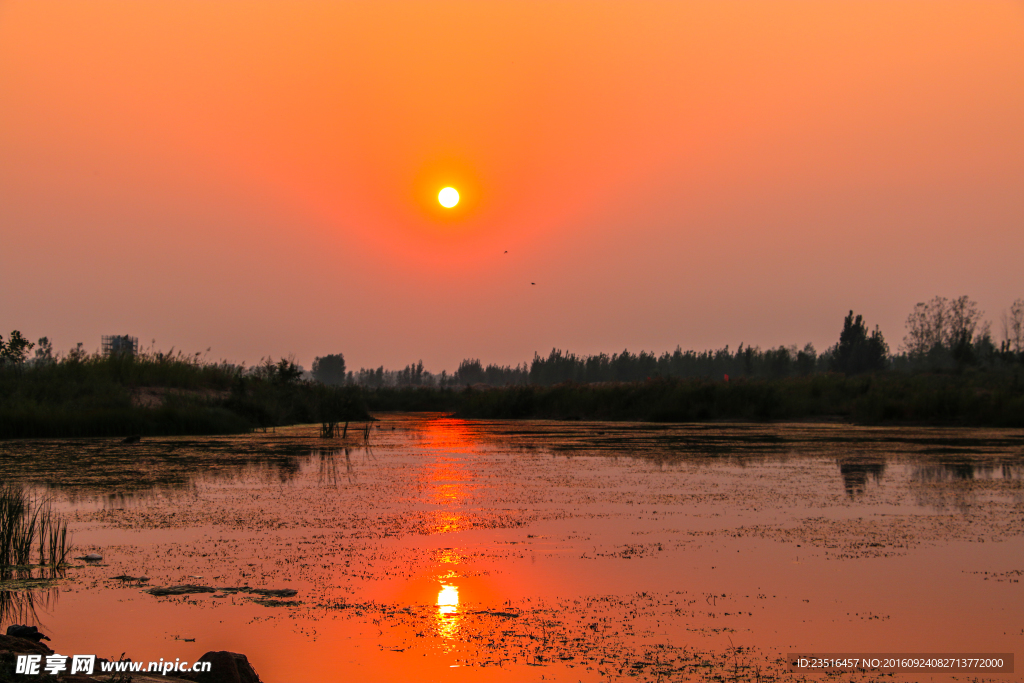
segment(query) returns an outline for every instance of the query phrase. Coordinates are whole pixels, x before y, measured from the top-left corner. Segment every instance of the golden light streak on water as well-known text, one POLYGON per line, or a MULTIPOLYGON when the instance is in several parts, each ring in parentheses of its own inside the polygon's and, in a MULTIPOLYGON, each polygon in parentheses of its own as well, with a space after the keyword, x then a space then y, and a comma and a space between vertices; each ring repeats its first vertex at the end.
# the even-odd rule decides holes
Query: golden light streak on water
POLYGON ((436 617, 436 624, 439 635, 447 640, 454 639, 458 633, 461 616, 459 612, 459 595, 458 586, 442 584, 436 603, 438 610, 436 617))

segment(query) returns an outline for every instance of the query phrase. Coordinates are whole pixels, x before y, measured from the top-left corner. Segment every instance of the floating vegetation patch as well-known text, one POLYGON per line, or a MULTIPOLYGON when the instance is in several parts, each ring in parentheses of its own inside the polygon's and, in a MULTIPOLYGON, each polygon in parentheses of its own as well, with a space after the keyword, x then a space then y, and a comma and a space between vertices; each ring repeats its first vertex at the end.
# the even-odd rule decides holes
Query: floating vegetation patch
MULTIPOLYGON (((268 680, 412 680, 442 680, 452 666, 463 680, 657 681, 799 681, 782 658, 791 643, 831 643, 839 632, 863 643, 907 644, 911 634, 960 618, 958 603, 934 596, 962 595, 976 611, 973 629, 1008 652, 1020 635, 1017 558, 1024 543, 1024 463, 1019 432, 852 427, 844 425, 660 425, 462 421, 440 416, 401 416, 374 421, 370 443, 326 448, 315 426, 212 439, 145 439, 131 447, 109 440, 0 443, 0 481, 16 453, 16 480, 50 486, 75 528, 103 543, 73 554, 101 553, 103 560, 71 566, 61 609, 44 614, 50 625, 77 637, 82 604, 102 605, 124 622, 146 627, 111 634, 129 652, 155 648, 153 634, 189 628, 199 647, 209 635, 192 625, 207 623, 246 642, 275 643, 259 654, 268 680), (877 585, 892 591, 866 594, 859 588, 877 585)), ((57 589, 27 582, 6 603, 25 610, 57 589)), ((937 647, 955 652, 951 634, 935 634, 937 647)), ((873 677, 821 675, 822 680, 881 680, 873 677)))
MULTIPOLYGON (((565 668, 577 672, 571 675, 617 678, 624 676, 643 681, 676 680, 724 681, 735 680, 771 682, 797 680, 785 670, 786 661, 781 655, 743 644, 717 650, 705 644, 700 646, 651 630, 646 626, 692 612, 695 601, 685 594, 642 593, 627 596, 597 596, 560 600, 545 604, 527 601, 497 609, 487 609, 440 612, 437 607, 336 601, 315 605, 313 609, 349 619, 360 619, 376 625, 379 635, 378 649, 414 657, 432 655, 439 650, 455 654, 456 666, 476 668, 529 666, 565 668)), ((736 627, 701 628, 701 635, 736 633, 736 627)))
POLYGON ((292 606, 302 604, 300 601, 286 600, 297 595, 298 591, 294 589, 274 589, 252 588, 248 586, 232 587, 214 587, 190 584, 162 587, 154 587, 146 590, 145 592, 157 597, 178 596, 201 594, 217 594, 212 596, 218 598, 236 594, 244 594, 252 596, 250 600, 255 603, 270 607, 292 606))
POLYGON ((27 591, 45 589, 55 586, 58 582, 58 578, 34 578, 28 577, 20 578, 8 578, 4 579, 0 578, 0 591, 27 591))

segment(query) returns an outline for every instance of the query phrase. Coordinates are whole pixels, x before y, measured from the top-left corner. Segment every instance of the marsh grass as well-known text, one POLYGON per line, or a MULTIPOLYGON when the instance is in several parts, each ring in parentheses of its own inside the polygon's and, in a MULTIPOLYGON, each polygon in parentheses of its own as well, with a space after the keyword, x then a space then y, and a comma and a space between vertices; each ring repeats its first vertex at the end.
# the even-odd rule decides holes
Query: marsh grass
POLYGON ((0 571, 35 566, 50 567, 60 567, 65 564, 72 547, 66 518, 54 511, 48 500, 30 497, 22 488, 6 485, 0 488, 0 571))

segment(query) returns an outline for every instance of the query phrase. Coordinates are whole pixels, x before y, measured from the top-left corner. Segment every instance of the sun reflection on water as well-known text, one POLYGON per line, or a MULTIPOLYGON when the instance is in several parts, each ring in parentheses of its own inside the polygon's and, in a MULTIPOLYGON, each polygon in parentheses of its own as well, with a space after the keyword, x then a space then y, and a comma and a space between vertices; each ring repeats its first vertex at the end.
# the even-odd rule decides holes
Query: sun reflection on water
POLYGON ((461 616, 459 612, 459 595, 458 586, 443 584, 438 594, 436 604, 438 608, 436 619, 437 630, 441 637, 447 639, 454 639, 458 632, 461 616))
POLYGON ((460 531, 468 526, 468 516, 456 513, 441 513, 437 512, 432 515, 433 519, 428 527, 431 533, 440 534, 451 533, 460 531))

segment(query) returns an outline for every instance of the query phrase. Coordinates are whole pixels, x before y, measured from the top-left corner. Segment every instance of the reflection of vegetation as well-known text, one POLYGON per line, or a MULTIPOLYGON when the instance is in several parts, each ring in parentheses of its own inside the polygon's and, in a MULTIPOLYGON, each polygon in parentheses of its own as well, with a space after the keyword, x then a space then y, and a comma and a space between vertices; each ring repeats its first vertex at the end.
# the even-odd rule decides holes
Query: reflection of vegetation
POLYGON ((0 586, 0 625, 12 623, 30 624, 39 622, 37 609, 51 610, 55 605, 59 596, 59 590, 50 584, 32 589, 27 587, 9 586, 4 581, 0 586))
POLYGON ((40 357, 32 361, 0 363, 0 438, 235 433, 290 424, 366 418, 359 391, 352 387, 331 387, 301 380, 301 369, 287 358, 275 363, 269 360, 252 369, 225 363, 206 362, 197 355, 165 353, 90 355, 76 350, 61 358, 40 357))
POLYGON ((855 458, 839 458, 838 464, 846 493, 852 497, 856 496, 865 492, 869 477, 876 483, 880 481, 885 471, 886 465, 885 460, 863 460, 855 458))
POLYGON ((344 476, 350 485, 357 483, 357 474, 351 456, 349 448, 331 450, 314 450, 310 455, 309 466, 316 470, 318 485, 338 489, 340 477, 344 476), (344 474, 340 473, 339 464, 343 457, 344 474))

